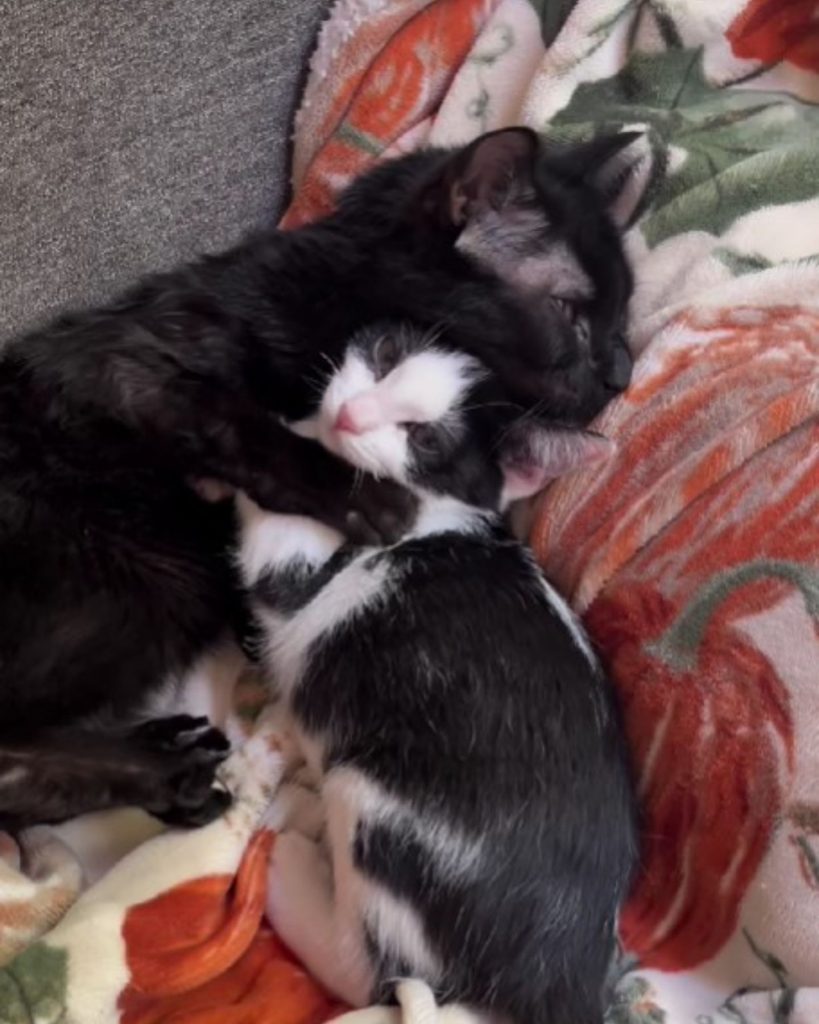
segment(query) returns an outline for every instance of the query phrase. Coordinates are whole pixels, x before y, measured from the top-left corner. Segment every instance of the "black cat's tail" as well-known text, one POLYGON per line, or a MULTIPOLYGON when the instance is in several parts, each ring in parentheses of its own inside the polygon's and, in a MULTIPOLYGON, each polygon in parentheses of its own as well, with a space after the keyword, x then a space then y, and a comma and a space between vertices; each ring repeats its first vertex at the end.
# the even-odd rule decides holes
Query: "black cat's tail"
POLYGON ((188 827, 203 825, 219 816, 230 805, 230 795, 215 784, 215 771, 230 750, 223 733, 211 727, 206 719, 180 715, 152 721, 124 733, 99 733, 81 728, 45 731, 20 738, 0 737, 0 829, 15 831, 34 825, 60 822, 83 813, 125 806, 138 806, 170 824, 188 827))

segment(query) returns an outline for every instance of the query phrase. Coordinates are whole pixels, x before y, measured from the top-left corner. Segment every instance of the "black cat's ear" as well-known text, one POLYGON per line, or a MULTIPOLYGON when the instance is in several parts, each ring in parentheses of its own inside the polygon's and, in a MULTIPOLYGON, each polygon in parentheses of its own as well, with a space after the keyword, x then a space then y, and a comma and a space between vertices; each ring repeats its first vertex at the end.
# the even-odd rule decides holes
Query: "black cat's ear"
POLYGON ((503 478, 503 504, 529 497, 541 490, 551 480, 593 465, 609 461, 615 450, 614 442, 594 432, 575 429, 548 427, 524 422, 507 433, 501 442, 499 463, 503 478))
POLYGON ((534 170, 539 148, 538 135, 529 128, 517 127, 494 131, 481 136, 456 154, 446 166, 443 176, 428 193, 425 202, 428 210, 436 214, 440 222, 459 229, 489 210, 496 210, 532 194, 534 170))
POLYGON ((638 144, 638 140, 646 140, 645 133, 631 131, 604 135, 574 146, 556 158, 555 163, 565 178, 585 182, 593 187, 602 198, 613 221, 622 228, 629 224, 641 202, 650 176, 651 155, 649 146, 638 144))

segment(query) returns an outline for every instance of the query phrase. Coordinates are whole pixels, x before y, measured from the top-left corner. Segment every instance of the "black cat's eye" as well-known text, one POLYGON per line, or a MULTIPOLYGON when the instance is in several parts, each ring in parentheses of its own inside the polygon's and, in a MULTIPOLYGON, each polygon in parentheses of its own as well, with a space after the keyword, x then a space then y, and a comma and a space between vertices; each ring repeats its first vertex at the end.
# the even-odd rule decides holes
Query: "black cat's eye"
POLYGON ((433 423, 417 422, 419 423, 408 423, 404 424, 408 436, 412 443, 420 448, 433 448, 437 439, 437 431, 433 423))
POLYGON ((398 343, 394 337, 388 334, 381 336, 375 346, 373 352, 373 361, 376 377, 380 379, 387 375, 397 364, 400 353, 398 343))
POLYGON ((574 303, 568 299, 553 296, 552 301, 557 310, 571 322, 574 322, 577 312, 574 303))
POLYGON ((582 342, 588 342, 590 338, 591 328, 585 305, 581 300, 553 296, 551 300, 553 304, 561 314, 575 330, 578 338, 582 342))

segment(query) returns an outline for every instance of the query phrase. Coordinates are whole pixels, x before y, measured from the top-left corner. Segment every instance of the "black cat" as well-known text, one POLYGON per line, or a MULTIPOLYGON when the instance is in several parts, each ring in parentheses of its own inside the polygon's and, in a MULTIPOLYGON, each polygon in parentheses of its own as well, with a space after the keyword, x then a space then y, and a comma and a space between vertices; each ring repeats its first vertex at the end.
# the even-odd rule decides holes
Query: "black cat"
POLYGON ((400 488, 365 477, 354 487, 353 470, 312 443, 292 436, 279 421, 298 418, 310 407, 316 373, 339 356, 353 331, 385 316, 438 332, 440 345, 473 353, 490 366, 506 388, 505 400, 523 410, 535 406, 568 423, 587 422, 627 380, 629 365, 621 334, 632 281, 605 195, 596 188, 631 137, 625 134, 559 153, 544 149, 530 130, 511 129, 490 134, 457 151, 424 151, 381 166, 346 191, 335 214, 292 233, 267 231, 228 252, 149 279, 105 309, 64 316, 50 326, 7 344, 0 364, 0 828, 57 820, 96 807, 135 802, 176 823, 198 823, 218 813, 228 798, 210 784, 224 745, 212 731, 197 732, 188 721, 147 734, 124 727, 155 689, 184 671, 220 638, 236 615, 232 569, 226 553, 233 526, 230 506, 206 504, 187 481, 213 477, 244 491, 266 509, 305 513, 358 536, 396 536, 413 516, 413 500, 400 488), (119 724, 115 733, 81 723, 102 714, 119 724))

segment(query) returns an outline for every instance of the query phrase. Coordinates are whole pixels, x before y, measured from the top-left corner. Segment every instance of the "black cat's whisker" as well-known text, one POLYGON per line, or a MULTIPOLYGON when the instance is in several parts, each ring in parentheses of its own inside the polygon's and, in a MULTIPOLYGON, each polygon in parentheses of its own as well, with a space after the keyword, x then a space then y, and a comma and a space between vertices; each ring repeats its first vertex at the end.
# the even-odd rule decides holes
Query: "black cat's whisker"
POLYGON ((353 495, 360 491, 364 480, 364 471, 361 469, 356 467, 354 470, 353 480, 350 492, 353 495))
POLYGON ((462 412, 468 412, 479 411, 491 408, 520 408, 518 403, 506 401, 493 401, 489 402, 481 402, 469 405, 460 406, 462 412))
POLYGON ((499 446, 507 439, 511 432, 519 428, 529 422, 538 418, 544 409, 547 399, 541 399, 531 409, 525 410, 501 431, 493 446, 493 450, 499 446))

